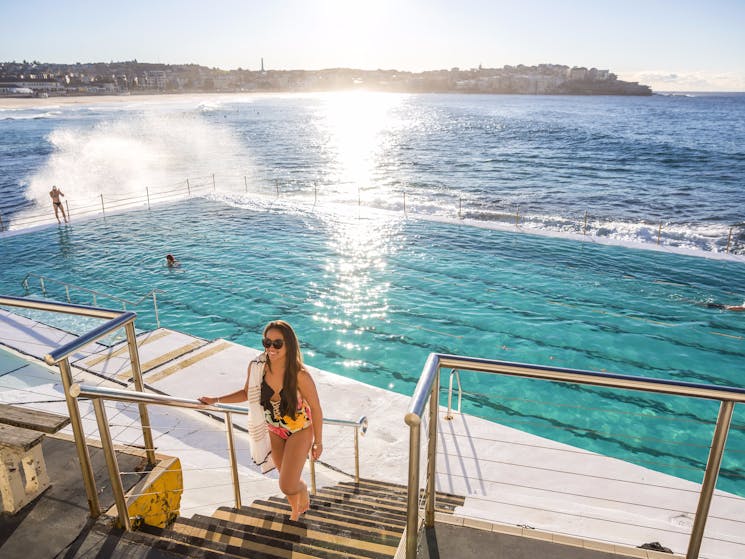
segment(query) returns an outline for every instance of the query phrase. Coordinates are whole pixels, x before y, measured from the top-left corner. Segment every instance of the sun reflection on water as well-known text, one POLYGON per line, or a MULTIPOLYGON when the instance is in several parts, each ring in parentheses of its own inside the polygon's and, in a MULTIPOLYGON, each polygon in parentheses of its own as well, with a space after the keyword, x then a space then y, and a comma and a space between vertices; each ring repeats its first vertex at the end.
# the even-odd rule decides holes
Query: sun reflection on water
MULTIPOLYGON (((389 256, 397 249, 396 236, 401 226, 401 219, 378 215, 362 218, 336 215, 328 218, 329 242, 333 254, 324 264, 324 281, 318 287, 318 297, 315 302, 314 319, 322 329, 328 332, 329 338, 342 354, 357 353, 361 358, 373 349, 360 341, 365 332, 374 332, 382 322, 386 320, 389 309, 388 293, 390 289, 390 282, 385 279, 389 256)), ((346 367, 360 367, 361 360, 345 359, 339 363, 346 367)))
POLYGON ((327 137, 326 149, 330 163, 326 179, 328 184, 334 185, 347 194, 354 195, 375 183, 375 169, 388 138, 387 131, 394 129, 400 124, 394 109, 400 105, 405 96, 398 94, 355 91, 324 94, 318 127, 327 137))

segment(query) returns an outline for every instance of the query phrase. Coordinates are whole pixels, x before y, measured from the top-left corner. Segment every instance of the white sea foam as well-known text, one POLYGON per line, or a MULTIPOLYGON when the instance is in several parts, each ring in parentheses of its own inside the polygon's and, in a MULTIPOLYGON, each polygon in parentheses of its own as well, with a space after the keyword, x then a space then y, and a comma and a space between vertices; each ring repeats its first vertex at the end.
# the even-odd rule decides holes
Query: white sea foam
POLYGON ((110 203, 136 196, 138 205, 144 200, 147 187, 152 191, 166 191, 186 184, 186 177, 198 177, 210 174, 214 168, 239 168, 250 161, 250 156, 229 130, 207 122, 198 115, 148 112, 142 114, 104 121, 91 128, 58 128, 49 134, 48 140, 55 149, 45 165, 27 181, 26 196, 43 208, 49 205, 49 189, 56 184, 78 207, 101 205, 101 196, 110 203))
POLYGON ((338 201, 315 203, 312 195, 276 198, 263 194, 218 191, 206 195, 207 198, 223 202, 235 207, 253 211, 276 211, 306 213, 311 212, 364 217, 404 217, 451 224, 459 224, 486 229, 544 236, 577 241, 680 254, 722 260, 745 262, 745 255, 723 252, 709 240, 708 246, 702 239, 720 238, 725 231, 723 226, 713 225, 693 230, 680 226, 670 226, 670 232, 660 236, 660 243, 656 242, 657 229, 650 225, 619 222, 597 222, 585 232, 575 227, 549 227, 544 224, 550 221, 561 222, 563 218, 546 216, 523 216, 517 226, 512 215, 509 220, 488 221, 432 211, 432 207, 409 207, 404 215, 403 207, 395 209, 353 204, 338 201))
POLYGON ((0 112, 0 120, 25 120, 46 119, 57 118, 62 113, 59 111, 52 111, 36 112, 28 114, 13 114, 9 112, 12 110, 4 110, 0 112))

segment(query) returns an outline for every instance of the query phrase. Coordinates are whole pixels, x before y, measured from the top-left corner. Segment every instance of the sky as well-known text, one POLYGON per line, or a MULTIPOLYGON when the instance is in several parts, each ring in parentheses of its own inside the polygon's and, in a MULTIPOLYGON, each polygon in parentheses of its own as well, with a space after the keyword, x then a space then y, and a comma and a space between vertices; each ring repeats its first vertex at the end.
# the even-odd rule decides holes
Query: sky
POLYGON ((295 0, 129 0, 122 2, 75 0, 0 0, 0 61, 34 60, 63 63, 133 60, 173 64, 192 63, 225 69, 260 69, 262 57, 266 69, 318 69, 339 67, 414 71, 549 63, 611 70, 622 80, 639 81, 658 91, 745 91, 745 0, 295 0))

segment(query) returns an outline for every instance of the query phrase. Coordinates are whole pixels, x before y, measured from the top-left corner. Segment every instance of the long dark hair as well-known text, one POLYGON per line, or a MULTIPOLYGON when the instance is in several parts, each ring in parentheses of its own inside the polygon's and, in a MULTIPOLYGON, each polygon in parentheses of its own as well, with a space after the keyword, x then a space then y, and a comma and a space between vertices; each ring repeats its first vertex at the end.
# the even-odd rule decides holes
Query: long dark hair
MULTIPOLYGON (((289 415, 292 419, 296 418, 298 403, 297 393, 298 391, 298 375, 303 368, 303 363, 298 339, 292 327, 287 322, 280 320, 276 320, 267 324, 263 332, 263 337, 267 337, 268 330, 276 329, 282 332, 286 349, 286 368, 283 380, 283 385, 280 394, 280 412, 282 416, 289 415)), ((267 359, 266 365, 271 369, 270 361, 267 359)))

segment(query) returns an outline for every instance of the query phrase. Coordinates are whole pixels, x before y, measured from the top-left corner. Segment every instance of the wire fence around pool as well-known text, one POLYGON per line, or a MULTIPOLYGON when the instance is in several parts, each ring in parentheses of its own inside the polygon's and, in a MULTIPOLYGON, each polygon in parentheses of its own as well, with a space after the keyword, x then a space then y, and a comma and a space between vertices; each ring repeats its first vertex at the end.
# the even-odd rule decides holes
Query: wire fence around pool
MULTIPOLYGON (((377 187, 367 187, 356 184, 327 185, 322 189, 316 184, 260 178, 246 175, 223 175, 218 178, 214 173, 206 176, 194 177, 161 186, 145 186, 142 193, 116 198, 102 194, 77 206, 65 199, 65 209, 68 220, 96 216, 136 209, 149 209, 161 203, 178 201, 194 196, 203 196, 217 190, 266 198, 293 198, 313 206, 330 201, 359 209, 368 208, 402 212, 407 216, 425 215, 419 210, 429 205, 428 201, 417 198, 416 192, 402 188, 393 192, 377 187), (338 192, 345 192, 340 200, 338 192), (330 194, 335 188, 336 196, 330 194)), ((438 202, 453 219, 468 220, 490 223, 524 232, 535 232, 541 228, 562 233, 600 238, 609 236, 609 224, 614 222, 612 216, 594 215, 588 210, 548 218, 535 211, 527 203, 496 205, 487 205, 460 195, 443 194, 438 202)), ((643 218, 632 224, 644 242, 658 246, 678 246, 683 238, 691 234, 689 225, 672 221, 643 218)), ((745 254, 745 221, 730 224, 720 223, 721 232, 700 235, 712 251, 730 254, 745 254)), ((54 217, 50 211, 11 216, 0 214, 0 232, 28 228, 53 223, 54 217)))

